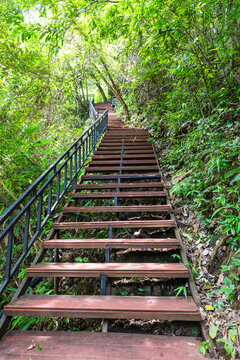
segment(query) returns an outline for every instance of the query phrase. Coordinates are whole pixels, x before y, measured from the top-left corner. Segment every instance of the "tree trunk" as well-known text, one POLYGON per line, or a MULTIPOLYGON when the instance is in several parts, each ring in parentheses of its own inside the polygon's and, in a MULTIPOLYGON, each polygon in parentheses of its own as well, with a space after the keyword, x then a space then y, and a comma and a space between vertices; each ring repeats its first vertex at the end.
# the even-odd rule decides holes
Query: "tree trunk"
POLYGON ((108 81, 104 75, 94 63, 93 65, 105 83, 111 91, 116 97, 122 106, 123 108, 123 110, 127 120, 130 120, 130 114, 127 106, 123 99, 117 86, 112 78, 110 73, 102 57, 100 57, 101 62, 107 74, 110 81, 110 82, 108 81))
POLYGON ((101 85, 99 84, 101 83, 95 82, 95 84, 97 87, 101 95, 103 102, 107 102, 107 98, 103 89, 101 85))

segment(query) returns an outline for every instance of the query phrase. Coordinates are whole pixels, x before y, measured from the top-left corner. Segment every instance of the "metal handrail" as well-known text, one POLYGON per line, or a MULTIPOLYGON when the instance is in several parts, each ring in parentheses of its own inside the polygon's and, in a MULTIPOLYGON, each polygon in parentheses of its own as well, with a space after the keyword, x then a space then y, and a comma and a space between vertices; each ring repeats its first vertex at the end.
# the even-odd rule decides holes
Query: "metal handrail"
POLYGON ((95 150, 95 146, 106 129, 108 124, 108 111, 106 110, 51 166, 44 172, 34 182, 0 217, 0 226, 1 224, 5 227, 0 234, 0 242, 8 236, 7 245, 7 249, 5 269, 5 277, 0 289, 0 294, 2 293, 24 259, 37 237, 41 235, 43 228, 49 219, 70 186, 75 187, 79 173, 91 152, 95 150), (22 227, 23 241, 21 253, 13 265, 12 253, 13 251, 14 234, 14 230, 17 225, 22 227), (37 219, 33 235, 29 232, 31 220, 36 216, 31 217, 34 210, 32 205, 35 204, 37 209, 37 219), (64 177, 63 182, 61 179, 62 173, 64 173, 64 177), (44 213, 43 209, 44 204, 46 208, 44 213), (47 201, 43 202, 46 197, 47 201), (14 211, 18 211, 17 215, 14 211))

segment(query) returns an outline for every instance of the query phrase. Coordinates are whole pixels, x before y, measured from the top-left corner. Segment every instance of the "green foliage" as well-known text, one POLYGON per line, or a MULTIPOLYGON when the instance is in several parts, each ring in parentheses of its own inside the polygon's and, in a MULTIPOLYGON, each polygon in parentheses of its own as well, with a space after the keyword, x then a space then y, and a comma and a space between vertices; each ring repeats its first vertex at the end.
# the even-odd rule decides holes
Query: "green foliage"
POLYGON ((214 339, 216 337, 219 327, 215 325, 212 323, 209 328, 209 335, 211 339, 214 339))
POLYGON ((176 291, 176 295, 175 295, 176 297, 182 293, 183 293, 184 296, 187 300, 187 291, 186 286, 181 286, 177 287, 174 291, 176 291))
POLYGON ((199 347, 199 351, 204 355, 206 355, 208 349, 211 348, 212 345, 210 339, 205 340, 207 341, 203 341, 199 347))
POLYGON ((89 262, 89 259, 86 257, 81 258, 83 257, 78 257, 74 259, 76 260, 75 261, 79 263, 85 263, 89 262))

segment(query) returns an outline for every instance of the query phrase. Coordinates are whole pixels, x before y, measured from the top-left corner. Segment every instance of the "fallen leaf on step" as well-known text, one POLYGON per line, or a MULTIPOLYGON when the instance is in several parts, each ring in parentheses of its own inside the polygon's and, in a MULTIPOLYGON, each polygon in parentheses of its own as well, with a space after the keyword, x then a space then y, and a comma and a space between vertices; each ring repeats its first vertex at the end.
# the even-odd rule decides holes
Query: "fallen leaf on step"
POLYGON ((36 347, 36 345, 37 344, 33 343, 26 349, 29 350, 30 350, 36 347))
POLYGON ((222 272, 219 276, 217 283, 217 286, 219 286, 223 283, 224 279, 224 275, 222 272))
POLYGON ((208 290, 212 288, 211 287, 210 285, 204 285, 203 288, 204 290, 208 290))

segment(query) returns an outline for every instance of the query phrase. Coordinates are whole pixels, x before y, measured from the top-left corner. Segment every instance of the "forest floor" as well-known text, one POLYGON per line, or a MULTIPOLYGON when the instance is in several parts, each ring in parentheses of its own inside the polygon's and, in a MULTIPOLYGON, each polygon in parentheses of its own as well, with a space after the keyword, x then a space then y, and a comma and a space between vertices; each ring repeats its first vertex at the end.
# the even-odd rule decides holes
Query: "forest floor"
MULTIPOLYGON (((213 231, 216 226, 213 220, 211 225, 212 231, 201 220, 200 214, 196 211, 192 211, 183 198, 171 196, 171 201, 174 208, 179 210, 176 214, 177 221, 187 254, 189 260, 189 264, 193 273, 201 300, 202 306, 200 308, 203 320, 209 329, 209 335, 211 339, 211 345, 208 343, 204 344, 205 348, 212 347, 216 353, 216 360, 224 360, 229 359, 234 360, 240 358, 240 294, 239 289, 232 305, 228 300, 225 294, 221 290, 225 285, 224 278, 228 276, 228 272, 224 273, 220 270, 219 263, 222 263, 223 257, 227 267, 231 258, 231 252, 227 246, 221 247, 218 251, 218 255, 214 264, 212 264, 211 257, 213 253, 215 244, 212 240, 213 238, 213 231)), ((174 172, 167 172, 163 175, 167 178, 167 184, 170 186, 177 182, 182 180, 181 176, 174 178, 174 172)))

